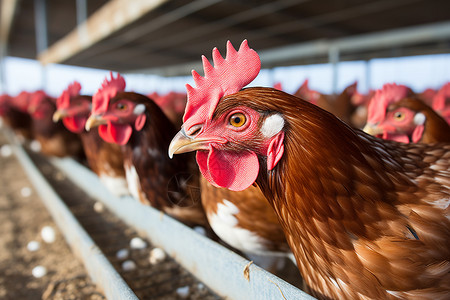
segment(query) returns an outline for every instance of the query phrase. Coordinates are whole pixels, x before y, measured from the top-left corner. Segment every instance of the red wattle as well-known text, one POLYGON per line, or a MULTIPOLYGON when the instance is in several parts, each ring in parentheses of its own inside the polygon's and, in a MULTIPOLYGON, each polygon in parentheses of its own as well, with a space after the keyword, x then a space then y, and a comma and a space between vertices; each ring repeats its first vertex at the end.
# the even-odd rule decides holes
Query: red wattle
POLYGON ((81 133, 84 129, 86 118, 74 117, 66 117, 64 118, 63 119, 63 123, 68 130, 75 133, 81 133))
POLYGON ((101 138, 106 142, 110 143, 114 143, 114 141, 110 134, 108 129, 109 125, 100 125, 98 128, 98 132, 101 138))
POLYGON ((417 125, 413 132, 412 137, 412 141, 415 143, 417 143, 422 139, 424 130, 424 125, 417 125))
POLYGON ((259 169, 259 164, 257 156, 254 152, 237 153, 229 151, 223 151, 217 150, 211 147, 210 151, 197 151, 197 161, 201 172, 206 179, 211 183, 216 186, 227 188, 234 191, 240 191, 244 190, 254 183, 258 175, 259 169))
POLYGON ((115 143, 121 145, 125 145, 128 141, 131 136, 132 132, 133 131, 131 126, 127 124, 125 125, 117 124, 109 122, 108 123, 107 125, 100 125, 99 128, 99 134, 102 138, 104 140, 109 143, 115 143))
POLYGON ((121 145, 125 145, 128 141, 131 136, 133 130, 131 126, 127 124, 123 125, 115 124, 111 124, 110 122, 109 128, 110 134, 112 138, 115 143, 121 145))

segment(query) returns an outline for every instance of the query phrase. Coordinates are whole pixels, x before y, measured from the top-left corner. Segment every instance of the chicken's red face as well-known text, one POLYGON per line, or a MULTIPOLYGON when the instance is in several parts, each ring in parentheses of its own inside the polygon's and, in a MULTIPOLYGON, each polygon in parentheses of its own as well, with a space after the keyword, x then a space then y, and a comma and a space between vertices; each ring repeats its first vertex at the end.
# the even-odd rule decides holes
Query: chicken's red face
POLYGON ((73 81, 62 93, 58 98, 56 102, 57 109, 53 115, 53 121, 56 122, 62 119, 64 124, 66 128, 72 132, 76 133, 80 133, 84 130, 86 121, 90 114, 91 107, 92 101, 92 97, 80 95, 81 86, 79 82, 73 81))
POLYGON ((259 113, 246 107, 237 107, 232 109, 214 117, 212 121, 205 124, 200 124, 193 126, 187 131, 185 132, 188 136, 203 140, 207 140, 210 145, 219 150, 230 150, 229 148, 240 141, 244 141, 258 139, 258 129, 259 113))
POLYGON ((206 179, 215 186, 227 188, 236 191, 244 190, 254 183, 260 170, 260 156, 268 171, 273 169, 284 153, 284 119, 280 114, 263 112, 243 105, 239 105, 241 92, 227 96, 221 100, 211 120, 191 127, 188 131, 181 130, 173 140, 169 148, 169 155, 197 150, 197 162, 201 172, 206 179))
POLYGON ((53 101, 55 100, 46 96, 46 94, 42 91, 37 91, 32 94, 31 95, 31 99, 28 108, 28 112, 31 116, 32 118, 37 119, 43 119, 49 117, 51 117, 55 110, 55 107, 53 101))
POLYGON ((385 119, 378 124, 378 126, 382 132, 382 133, 376 136, 383 138, 396 141, 405 143, 414 142, 418 142, 421 138, 423 133, 424 127, 425 116, 421 113, 417 113, 408 108, 404 107, 399 107, 394 109, 387 111, 385 119))
MULTIPOLYGON (((257 154, 253 151, 239 151, 242 147, 239 146, 251 140, 255 141, 260 139, 258 127, 259 114, 257 112, 245 107, 237 107, 219 116, 207 125, 203 126, 198 125, 193 127, 190 132, 186 134, 187 140, 187 144, 193 142, 194 148, 198 150, 196 157, 201 172, 205 178, 215 186, 224 187, 234 190, 242 190, 246 188, 254 182, 258 174, 259 166, 257 154)), ((186 150, 189 150, 189 146, 184 150, 182 146, 176 150, 180 153, 186 150)))
POLYGON ((373 124, 368 123, 364 129, 369 134, 388 140, 392 140, 405 143, 416 143, 421 141, 423 137, 425 129, 425 124, 427 120, 427 115, 433 110, 420 100, 413 97, 406 97, 390 104, 386 109, 385 114, 381 115, 377 123, 373 124))
POLYGON ((127 144, 133 131, 133 125, 135 130, 139 131, 144 127, 146 120, 146 107, 144 103, 150 100, 146 97, 136 93, 128 92, 124 92, 126 84, 124 78, 118 73, 116 79, 111 72, 111 80, 105 79, 101 87, 92 98, 92 114, 86 122, 86 130, 90 130, 90 128, 98 126, 100 136, 107 142, 122 145, 127 144))
POLYGON ((86 96, 79 96, 71 100, 70 106, 66 109, 58 109, 55 113, 53 118, 55 122, 60 118, 62 118, 63 123, 67 129, 75 133, 80 133, 84 130, 86 122, 90 114, 91 108, 91 101, 90 97, 86 96))
MULTIPOLYGON (((109 107, 107 111, 103 116, 104 119, 109 120, 115 124, 120 124, 124 125, 127 124, 131 125, 135 123, 137 118, 142 112, 139 108, 141 104, 133 102, 131 100, 119 98, 116 98, 112 100, 109 107)), ((145 110, 145 107, 141 108, 145 110)))
POLYGON ((104 140, 110 143, 115 143, 121 145, 127 144, 133 131, 133 128, 138 131, 142 129, 146 121, 146 113, 145 115, 146 108, 143 103, 133 101, 126 98, 127 95, 131 95, 134 97, 141 97, 145 98, 144 96, 132 93, 119 92, 110 102, 107 109, 104 113, 92 115, 91 116, 86 123, 86 128, 89 129, 95 126, 99 126, 99 134, 104 140))

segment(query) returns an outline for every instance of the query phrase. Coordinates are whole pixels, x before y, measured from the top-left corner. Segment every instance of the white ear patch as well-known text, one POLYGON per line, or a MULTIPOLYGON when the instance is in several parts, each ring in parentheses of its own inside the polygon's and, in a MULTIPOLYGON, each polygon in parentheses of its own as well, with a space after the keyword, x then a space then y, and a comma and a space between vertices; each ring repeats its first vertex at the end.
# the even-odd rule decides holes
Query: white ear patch
POLYGON ((146 109, 144 104, 137 104, 133 111, 133 112, 135 115, 139 115, 143 113, 146 109))
POLYGON ((426 120, 426 116, 422 113, 418 112, 420 113, 417 113, 414 117, 414 123, 417 125, 422 125, 424 124, 426 120))
POLYGON ((270 116, 264 121, 264 123, 261 128, 261 133, 262 133, 264 137, 269 138, 280 132, 283 129, 284 125, 284 119, 278 114, 274 114, 270 116))

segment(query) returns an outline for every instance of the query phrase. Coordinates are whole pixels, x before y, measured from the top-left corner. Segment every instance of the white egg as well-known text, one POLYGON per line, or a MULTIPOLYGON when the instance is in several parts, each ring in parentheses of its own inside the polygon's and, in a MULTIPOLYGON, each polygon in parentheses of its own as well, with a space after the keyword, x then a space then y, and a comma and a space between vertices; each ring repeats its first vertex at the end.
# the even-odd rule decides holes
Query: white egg
POLYGON ((125 271, 131 271, 136 269, 136 265, 135 262, 130 260, 127 260, 122 263, 122 269, 125 271))
POLYGON ((145 249, 147 247, 147 243, 145 241, 138 237, 134 237, 130 242, 130 247, 133 249, 145 249))
POLYGON ((12 155, 12 149, 10 145, 5 144, 5 145, 2 146, 0 150, 0 155, 1 153, 2 157, 8 157, 12 155))
POLYGON ((30 149, 35 152, 40 152, 42 147, 41 148, 41 143, 38 141, 37 140, 33 140, 30 144, 30 149))
POLYGON ((21 194, 23 197, 27 197, 31 196, 32 192, 32 190, 28 187, 23 187, 21 190, 21 194))
POLYGON ((47 273, 47 271, 45 267, 43 266, 36 266, 32 271, 32 275, 37 278, 40 278, 46 275, 47 273))
POLYGON ((151 250, 149 256, 149 262, 152 264, 156 264, 161 262, 165 260, 166 256, 166 253, 160 248, 155 248, 151 250))
POLYGON ((40 249, 40 243, 37 241, 30 241, 27 245, 27 247, 28 251, 32 252, 36 251, 40 249))
POLYGON ((104 211, 104 204, 100 202, 96 201, 98 202, 95 202, 94 207, 93 205, 94 211, 96 211, 98 213, 100 213, 104 211))
POLYGON ((129 254, 129 250, 127 249, 122 249, 118 251, 117 250, 116 257, 116 258, 122 260, 128 258, 129 254))
POLYGON ((44 226, 41 231, 41 236, 43 240, 47 243, 52 243, 55 241, 56 235, 55 231, 52 227, 48 226, 44 226))
POLYGON ((189 286, 186 286, 178 288, 177 289, 176 291, 179 296, 183 298, 187 298, 189 296, 190 288, 189 286))

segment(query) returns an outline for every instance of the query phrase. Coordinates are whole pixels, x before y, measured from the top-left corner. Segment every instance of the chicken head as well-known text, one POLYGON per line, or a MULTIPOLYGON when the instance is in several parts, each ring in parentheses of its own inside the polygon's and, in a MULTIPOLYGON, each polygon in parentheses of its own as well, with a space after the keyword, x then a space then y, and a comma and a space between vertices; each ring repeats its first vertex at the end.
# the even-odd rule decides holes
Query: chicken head
POLYGON ((216 47, 213 51, 214 67, 210 65, 207 59, 203 57, 205 77, 201 77, 193 70, 193 76, 196 83, 196 89, 188 85, 188 100, 182 129, 175 137, 169 147, 169 156, 179 153, 198 150, 196 158, 201 172, 205 178, 215 186, 224 187, 236 191, 244 190, 254 183, 258 175, 260 163, 266 163, 268 171, 272 169, 282 157, 284 149, 283 143, 284 137, 284 120, 281 115, 260 111, 250 106, 244 106, 234 105, 234 95, 258 75, 260 68, 260 60, 256 52, 248 47, 247 40, 241 44, 239 51, 235 50, 229 41, 227 45, 227 57, 223 59, 216 47), (265 162, 260 162, 259 156, 265 157, 265 162), (233 105, 228 106, 228 99, 233 105))

